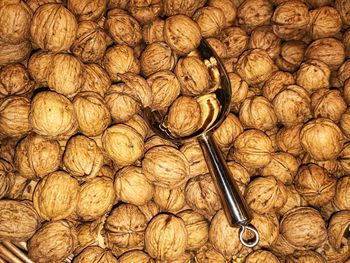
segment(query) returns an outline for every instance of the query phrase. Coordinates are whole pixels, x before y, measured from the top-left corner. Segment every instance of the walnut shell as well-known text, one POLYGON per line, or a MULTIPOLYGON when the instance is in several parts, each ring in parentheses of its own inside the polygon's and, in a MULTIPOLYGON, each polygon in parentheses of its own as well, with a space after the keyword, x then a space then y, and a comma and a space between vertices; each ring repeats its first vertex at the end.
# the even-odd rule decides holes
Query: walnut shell
POLYGON ((295 188, 296 187, 292 184, 293 185, 289 185, 286 187, 287 195, 287 200, 283 207, 279 209, 278 214, 283 216, 286 213, 290 210, 297 207, 303 206, 307 206, 307 203, 298 192, 295 188))
POLYGON ((285 258, 286 254, 287 255, 293 254, 296 250, 284 237, 280 234, 277 239, 275 243, 270 246, 270 250, 277 256, 281 258, 285 258))
POLYGON ((29 120, 30 108, 30 101, 28 98, 20 96, 10 96, 0 101, 0 133, 6 136, 11 137, 21 137, 29 133, 32 128, 32 125, 29 120))
POLYGON ((6 65, 8 64, 21 62, 27 59, 29 56, 32 50, 32 46, 30 41, 26 40, 18 44, 10 44, 0 41, 0 66, 6 65))
POLYGON ((229 27, 225 29, 219 34, 218 39, 223 43, 226 48, 227 56, 229 57, 233 57, 237 58, 247 49, 248 45, 249 38, 246 32, 242 29, 238 27, 229 27))
POLYGON ((159 214, 153 218, 147 227, 145 235, 145 246, 147 251, 151 257, 156 258, 162 260, 172 260, 176 259, 184 253, 187 245, 188 239, 188 234, 186 228, 185 222, 180 218, 172 214, 159 214))
POLYGON ((292 74, 288 72, 281 71, 277 71, 272 74, 272 75, 265 83, 262 90, 263 94, 263 96, 267 98, 271 103, 278 93, 279 93, 283 90, 285 86, 287 86, 291 85, 295 83, 295 81, 292 74))
POLYGON ((250 175, 245 167, 234 161, 228 161, 227 164, 229 170, 233 179, 236 183, 238 187, 242 194, 245 192, 246 187, 250 181, 250 175))
POLYGON ((165 0, 163 4, 164 12, 165 16, 171 16, 179 14, 182 14, 190 17, 193 15, 197 8, 201 7, 202 5, 201 3, 204 1, 200 0, 192 0, 188 1, 180 0, 165 0))
POLYGON ((285 40, 302 39, 306 33, 307 29, 310 19, 310 15, 308 11, 308 7, 301 1, 295 0, 290 1, 285 1, 278 5, 273 14, 271 19, 273 23, 272 27, 275 34, 281 38, 285 40))
POLYGON ((146 216, 147 223, 148 222, 154 217, 161 212, 161 210, 159 206, 153 201, 152 200, 150 201, 144 205, 140 206, 138 206, 139 210, 146 216))
POLYGON ((27 0, 26 3, 33 11, 34 12, 41 6, 45 4, 52 3, 62 3, 62 1, 60 0, 27 0))
POLYGON ((39 134, 56 138, 66 138, 70 136, 76 132, 78 128, 78 125, 74 111, 73 104, 64 96, 55 92, 48 91, 44 91, 39 93, 33 98, 31 102, 29 119, 34 131, 39 134))
POLYGON ((343 35, 342 42, 344 44, 346 57, 348 58, 350 55, 350 31, 349 29, 345 31, 343 35))
POLYGON ((335 250, 328 240, 327 240, 322 244, 323 245, 316 250, 319 253, 325 258, 327 263, 331 263, 346 262, 350 255, 350 247, 347 243, 343 245, 339 251, 335 250))
POLYGON ((321 38, 330 37, 338 33, 341 29, 342 22, 340 15, 336 9, 332 7, 328 6, 324 6, 310 11, 310 25, 309 33, 312 39, 317 39, 321 38))
POLYGON ((114 250, 114 247, 127 248, 133 248, 142 247, 144 242, 145 234, 146 227, 147 223, 145 215, 137 208, 139 207, 129 204, 121 204, 112 210, 110 214, 107 218, 105 225, 106 235, 109 248, 114 250))
POLYGON ((123 254, 118 258, 118 262, 121 263, 132 263, 136 262, 143 263, 154 263, 153 259, 146 253, 141 250, 131 250, 133 251, 129 251, 123 254))
POLYGON ((136 161, 141 158, 143 154, 144 144, 142 136, 135 130, 129 126, 122 124, 117 124, 107 128, 103 134, 102 139, 103 148, 118 166, 124 166, 132 164, 136 161))
POLYGON ((189 163, 190 174, 190 178, 207 173, 209 173, 205 159, 201 148, 199 144, 196 140, 192 140, 187 142, 180 148, 180 150, 185 156, 189 163))
POLYGON ((78 246, 77 232, 73 224, 68 221, 62 220, 57 221, 49 222, 42 226, 34 235, 28 242, 28 254, 29 258, 36 262, 40 263, 53 262, 60 262, 65 260, 74 250, 78 246))
POLYGON ((211 47, 221 59, 223 59, 227 58, 227 49, 223 42, 221 41, 217 38, 211 37, 212 38, 207 38, 206 40, 211 47))
POLYGON ((286 186, 280 181, 271 176, 265 177, 259 177, 250 182, 246 188, 245 197, 248 206, 256 212, 262 214, 272 211, 276 209, 277 210, 284 206, 287 200, 287 195, 286 186))
POLYGON ((299 193, 307 202, 311 206, 321 207, 325 205, 331 201, 335 195, 336 179, 329 174, 325 169, 317 165, 313 164, 309 164, 300 167, 294 181, 296 189, 299 193))
POLYGON ((163 1, 157 0, 131 0, 128 6, 128 9, 131 14, 136 20, 142 24, 150 23, 156 19, 162 14, 163 10, 163 5, 164 5, 163 1))
POLYGON ((31 202, 26 201, 8 200, 2 199, 0 202, 0 206, 1 210, 0 215, 0 226, 1 240, 17 241, 21 242, 26 241, 31 238, 40 226, 41 220, 39 216, 35 210, 31 202))
POLYGON ((149 138, 148 139, 145 144, 145 152, 146 152, 153 147, 158 146, 170 146, 174 148, 177 148, 177 145, 176 145, 170 141, 163 138, 159 136, 155 135, 154 135, 149 138))
POLYGON ((308 251, 298 251, 292 254, 293 255, 288 255, 286 258, 286 263, 325 263, 327 262, 325 258, 320 254, 316 252, 311 250, 306 250, 308 251))
POLYGON ((226 0, 209 0, 207 3, 208 6, 215 7, 220 9, 223 11, 225 19, 225 27, 227 27, 232 26, 232 25, 235 20, 237 16, 237 9, 238 5, 236 5, 232 2, 234 1, 226 0))
POLYGON ((209 234, 209 240, 215 249, 225 256, 225 257, 229 257, 238 253, 243 247, 239 239, 239 227, 231 227, 225 215, 223 210, 219 210, 215 215, 212 220, 210 225, 209 234))
POLYGON ((35 86, 35 82, 31 78, 26 68, 21 64, 11 64, 4 67, 0 70, 0 98, 4 98, 11 95, 24 95, 32 92, 35 86))
POLYGON ((203 7, 197 10, 193 17, 192 17, 194 21, 198 24, 201 30, 202 36, 206 38, 209 37, 213 37, 217 36, 224 27, 226 23, 226 21, 224 13, 221 9, 215 7, 207 6, 208 7, 203 7))
POLYGON ((15 176, 12 172, 13 167, 12 166, 11 164, 6 161, 2 159, 0 159, 0 196, 1 200, 3 198, 10 192, 11 188, 13 188, 15 181, 15 176))
POLYGON ((266 51, 272 59, 276 59, 280 53, 281 49, 281 40, 277 35, 273 33, 271 26, 259 26, 253 30, 249 39, 249 42, 248 47, 251 49, 262 49, 266 51))
POLYGON ((60 146, 57 140, 48 139, 40 135, 35 134, 31 134, 26 137, 17 144, 15 154, 15 165, 21 176, 32 179, 34 179, 37 177, 43 177, 48 174, 55 171, 59 168, 61 162, 62 154, 60 146))
POLYGON ((184 191, 184 187, 179 187, 171 189, 163 187, 157 186, 155 186, 154 190, 153 199, 155 203, 159 206, 162 211, 166 211, 168 212, 175 213, 183 209, 186 204, 185 196, 184 191))
POLYGON ((105 248, 106 246, 103 234, 103 226, 105 219, 103 216, 101 219, 93 221, 94 222, 88 223, 84 223, 80 224, 77 228, 78 236, 78 247, 75 249, 74 254, 78 254, 86 248, 90 246, 97 246, 97 245, 102 248, 105 248))
POLYGON ((253 168, 260 168, 266 166, 270 162, 272 158, 272 154, 274 151, 271 140, 266 134, 259 130, 251 129, 252 130, 247 130, 242 133, 237 137, 231 150, 233 159, 237 160, 240 163, 245 166, 253 168))
POLYGON ((276 139, 278 148, 283 151, 291 154, 296 157, 300 155, 305 152, 302 146, 301 140, 300 137, 300 133, 303 126, 303 124, 298 124, 300 125, 296 125, 288 127, 283 127, 277 132, 276 139))
POLYGON ((142 31, 143 40, 144 40, 146 44, 150 44, 156 42, 164 42, 164 36, 163 31, 164 33, 164 27, 165 21, 161 19, 158 16, 158 18, 151 22, 143 26, 142 31))
POLYGON ((328 233, 328 238, 329 242, 333 247, 335 250, 340 251, 345 242, 346 243, 347 243, 346 232, 348 230, 350 223, 350 211, 346 210, 343 210, 332 215, 332 216, 329 222, 327 231, 328 233))
POLYGON ((189 174, 189 164, 185 156, 178 150, 172 147, 168 146, 155 146, 150 149, 146 152, 143 160, 142 161, 142 171, 145 175, 148 180, 155 185, 163 187, 167 187, 171 189, 178 187, 182 185, 188 180, 189 174))
POLYGON ((268 251, 264 250, 257 250, 253 252, 252 252, 246 257, 245 262, 246 263, 254 263, 263 262, 278 263, 280 262, 276 256, 272 253, 268 251))
POLYGON ((338 156, 342 148, 344 143, 343 136, 339 128, 335 123, 328 119, 322 118, 317 119, 313 120, 304 125, 300 133, 301 143, 303 147, 310 155, 314 159, 318 161, 324 161, 334 159, 338 156))
POLYGON ((29 58, 29 59, 27 67, 29 72, 31 76, 39 86, 46 87, 47 87, 48 75, 51 69, 51 65, 53 57, 54 57, 55 53, 48 51, 40 50, 36 52, 29 58))
POLYGON ((127 166, 117 172, 115 176, 114 183, 114 188, 116 192, 118 199, 124 202, 140 206, 144 205, 152 199, 154 192, 154 188, 152 184, 148 182, 146 176, 142 172, 142 168, 134 166, 127 166))
POLYGON ((225 263, 226 261, 223 255, 213 248, 213 246, 209 243, 211 242, 208 242, 198 250, 198 252, 195 257, 198 263, 213 262, 221 263, 225 263))
POLYGON ((313 41, 308 47, 305 53, 305 59, 314 59, 319 60, 327 64, 330 69, 334 70, 339 68, 343 62, 345 58, 345 50, 344 46, 341 41, 334 38, 324 38, 313 41))
POLYGON ((100 28, 98 24, 92 21, 83 21, 78 24, 77 37, 73 44, 71 48, 73 54, 79 58, 82 62, 87 63, 95 62, 95 63, 99 62, 102 58, 106 50, 107 46, 107 37, 104 31, 100 28))
POLYGON ((119 262, 115 256, 109 251, 97 246, 92 246, 85 248, 79 255, 74 258, 73 263, 115 263, 119 262))
POLYGON ((350 170, 350 165, 348 160, 350 153, 350 145, 349 143, 345 143, 341 152, 338 158, 340 165, 344 172, 348 174, 350 170))
POLYGON ((350 77, 350 60, 348 59, 349 60, 345 60, 340 67, 337 72, 337 78, 343 85, 350 77))
POLYGON ((337 180, 335 195, 333 201, 335 206, 339 209, 344 210, 350 210, 350 202, 348 197, 349 195, 350 189, 349 184, 350 186, 350 176, 345 176, 337 180))
POLYGON ((281 235, 292 245, 301 250, 314 249, 320 247, 322 243, 326 240, 327 236, 327 230, 323 219, 318 211, 310 207, 298 207, 287 212, 282 218, 280 222, 280 227, 281 235))
POLYGON ((201 175, 190 179, 187 183, 185 190, 186 201, 189 206, 195 211, 203 215, 209 219, 221 208, 221 204, 220 197, 217 192, 214 182, 209 174, 204 174, 206 175, 201 175))
POLYGON ((131 119, 124 123, 127 125, 133 128, 145 139, 146 139, 150 136, 151 132, 151 129, 148 123, 141 115, 137 114, 131 118, 131 119))
POLYGON ((81 91, 81 92, 86 91, 90 91, 98 93, 99 95, 103 97, 110 86, 111 85, 111 81, 107 73, 102 67, 97 64, 96 64, 90 63, 92 64, 86 64, 84 65, 85 69, 85 73, 84 76, 85 80, 82 86, 81 91))
POLYGON ((307 47, 307 46, 303 41, 295 40, 291 40, 283 43, 281 47, 281 51, 280 55, 276 60, 276 64, 280 69, 284 71, 293 72, 298 70, 300 65, 304 59, 304 55, 306 51, 307 47))
POLYGON ((74 42, 76 37, 78 26, 76 19, 72 13, 61 4, 57 4, 49 3, 51 4, 46 4, 39 7, 34 14, 31 23, 30 32, 33 43, 42 49, 45 49, 56 52, 68 50, 74 42))
POLYGON ((184 15, 174 15, 169 17, 165 20, 164 31, 164 40, 170 47, 173 50, 179 55, 183 55, 187 54, 197 48, 200 42, 201 38, 201 32, 200 28, 197 23, 190 18, 184 15))
POLYGON ((106 9, 108 0, 96 0, 92 1, 88 0, 81 1, 77 0, 68 0, 67 3, 67 7, 72 13, 76 15, 76 16, 79 21, 88 20, 97 20, 102 16, 106 9))
POLYGON ((230 80, 232 96, 231 94, 231 108, 232 108, 236 105, 238 105, 243 102, 246 98, 248 94, 248 86, 247 82, 242 79, 238 74, 230 72, 231 73, 228 73, 229 80, 230 80))
POLYGON ((119 75, 127 72, 140 73, 140 63, 134 53, 132 48, 125 45, 116 45, 107 49, 107 50, 102 61, 102 63, 107 72, 110 77, 111 81, 119 81, 120 79, 119 75))
POLYGON ((336 0, 335 3, 335 7, 339 13, 341 18, 344 25, 342 26, 348 27, 350 24, 350 18, 349 13, 350 7, 349 2, 348 2, 345 0, 336 0))
POLYGON ((180 83, 175 74, 167 70, 163 70, 165 71, 160 71, 153 74, 146 79, 152 91, 153 101, 150 107, 154 110, 158 110, 163 109, 171 105, 176 98, 177 98, 180 93, 180 83))

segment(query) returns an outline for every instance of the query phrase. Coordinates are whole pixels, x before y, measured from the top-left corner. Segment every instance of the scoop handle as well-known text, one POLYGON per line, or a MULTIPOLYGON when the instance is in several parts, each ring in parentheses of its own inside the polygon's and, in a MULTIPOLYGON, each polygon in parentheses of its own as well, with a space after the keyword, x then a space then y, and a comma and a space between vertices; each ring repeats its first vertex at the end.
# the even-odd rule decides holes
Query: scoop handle
POLYGON ((253 241, 249 242, 243 240, 243 234, 240 235, 241 242, 246 246, 251 247, 255 246, 259 242, 259 237, 258 233, 254 227, 249 225, 251 218, 248 207, 234 180, 232 175, 229 170, 221 152, 217 144, 211 134, 204 134, 198 137, 199 144, 200 144, 210 173, 216 187, 216 189, 220 197, 224 211, 229 223, 232 227, 241 226, 241 232, 243 233, 246 228, 250 230, 254 235, 253 241))

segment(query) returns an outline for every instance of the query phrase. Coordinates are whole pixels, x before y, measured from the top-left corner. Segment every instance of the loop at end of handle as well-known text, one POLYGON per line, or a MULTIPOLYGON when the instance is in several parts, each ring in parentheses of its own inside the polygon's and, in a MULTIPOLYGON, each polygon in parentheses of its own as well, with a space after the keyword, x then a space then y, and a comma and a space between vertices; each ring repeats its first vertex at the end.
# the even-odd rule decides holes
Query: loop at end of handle
POLYGON ((247 226, 241 226, 240 229, 239 238, 240 236, 240 242, 245 246, 249 248, 252 248, 258 244, 260 237, 258 232, 254 226, 250 225, 245 225, 247 226), (253 233, 253 239, 250 241, 246 241, 243 236, 246 229, 247 229, 253 233))

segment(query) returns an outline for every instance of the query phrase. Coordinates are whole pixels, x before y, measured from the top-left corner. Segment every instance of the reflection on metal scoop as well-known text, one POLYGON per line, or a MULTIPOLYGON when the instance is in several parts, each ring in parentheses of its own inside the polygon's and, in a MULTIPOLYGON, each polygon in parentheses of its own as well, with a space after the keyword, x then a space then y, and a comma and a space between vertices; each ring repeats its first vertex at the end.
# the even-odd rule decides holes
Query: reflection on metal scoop
POLYGON ((164 138, 178 143, 191 138, 196 138, 200 144, 209 170, 221 199, 225 214, 231 226, 240 226, 240 233, 239 237, 242 244, 248 247, 253 247, 259 243, 259 235, 254 226, 250 225, 251 217, 246 204, 229 170, 220 150, 212 136, 213 132, 219 127, 229 113, 230 109, 231 93, 231 86, 227 74, 221 61, 206 41, 202 39, 198 49, 200 57, 207 67, 209 71, 213 84, 206 95, 200 96, 197 100, 206 117, 201 122, 200 128, 194 133, 189 136, 179 138, 174 136, 169 132, 164 124, 166 117, 166 112, 153 111, 149 108, 145 109, 145 114, 152 128, 156 134, 164 138), (244 232, 248 229, 253 235, 253 239, 248 241, 244 240, 244 232))

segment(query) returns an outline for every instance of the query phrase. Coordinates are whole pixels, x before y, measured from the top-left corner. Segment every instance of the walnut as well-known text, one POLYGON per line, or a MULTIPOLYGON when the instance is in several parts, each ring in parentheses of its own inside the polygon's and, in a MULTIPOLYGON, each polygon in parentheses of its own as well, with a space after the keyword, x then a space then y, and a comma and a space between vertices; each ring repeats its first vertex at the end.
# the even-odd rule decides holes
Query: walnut
POLYGON ((350 170, 349 161, 348 161, 350 153, 350 145, 349 143, 345 143, 341 152, 340 153, 338 158, 340 165, 344 172, 348 174, 350 170))
POLYGON ((286 263, 294 263, 298 262, 303 263, 326 263, 326 259, 320 254, 316 252, 311 250, 306 250, 308 251, 298 251, 292 254, 293 255, 288 255, 286 258, 286 263))
POLYGON ((331 5, 333 3, 332 0, 306 0, 307 5, 311 7, 312 8, 317 8, 322 6, 331 5))
POLYGON ((59 168, 61 160, 62 154, 58 141, 46 138, 40 135, 32 134, 26 137, 17 144, 14 158, 15 162, 15 165, 21 176, 32 179, 34 179, 37 177, 43 177, 48 174, 55 171, 59 168))
POLYGON ((191 17, 200 6, 200 2, 204 2, 201 0, 187 0, 189 1, 181 0, 165 0, 163 4, 164 12, 165 16, 171 16, 181 14, 191 17))
POLYGON ((336 0, 335 3, 335 7, 339 13, 342 20, 343 24, 344 27, 348 27, 350 24, 350 18, 349 14, 350 6, 348 1, 344 0, 336 0))
POLYGON ((346 60, 340 67, 338 70, 337 75, 337 77, 342 84, 344 84, 350 77, 350 60, 346 60))
POLYGON ((97 246, 92 246, 85 248, 79 255, 74 258, 73 263, 115 263, 119 262, 115 256, 109 251, 97 246))
POLYGON ((75 96, 80 90, 84 80, 84 67, 82 63, 75 57, 71 55, 63 53, 60 53, 53 56, 50 67, 51 67, 48 74, 48 87, 52 90, 64 95, 69 98, 75 96))
POLYGON ((236 18, 237 14, 237 9, 238 5, 236 5, 232 2, 234 1, 226 0, 209 0, 207 4, 209 6, 218 8, 222 10, 224 14, 225 20, 225 27, 227 27, 232 26, 232 25, 236 18))
POLYGON ((64 96, 60 94, 54 92, 48 91, 44 91, 39 93, 32 99, 31 103, 29 119, 34 131, 39 134, 49 136, 55 138, 65 138, 69 137, 76 132, 78 128, 78 124, 74 113, 73 104, 64 96))
POLYGON ((276 256, 272 253, 268 251, 264 250, 257 250, 253 252, 252 252, 246 257, 245 262, 246 263, 254 263, 263 262, 278 263, 280 262, 276 256))
POLYGON ((264 176, 273 176, 277 179, 281 181, 285 184, 289 185, 292 183, 297 172, 299 167, 299 161, 292 155, 288 153, 284 152, 278 152, 274 154, 273 153, 271 162, 268 165, 261 169, 261 175, 264 176))
POLYGON ((238 163, 234 161, 228 161, 227 164, 229 170, 233 179, 236 183, 238 187, 238 189, 242 192, 240 193, 244 193, 247 186, 250 180, 250 176, 246 168, 245 168, 241 165, 238 163))
POLYGON ((246 32, 242 29, 238 27, 229 27, 225 29, 219 34, 218 39, 223 43, 226 48, 227 56, 230 57, 237 57, 237 58, 246 50, 248 46, 248 42, 249 38, 246 32))
POLYGON ((137 21, 125 11, 121 9, 115 8, 110 10, 107 14, 107 18, 105 22, 105 28, 114 41, 118 44, 123 45, 127 45, 133 47, 137 46, 142 40, 141 27, 137 21))
POLYGON ((294 184, 286 186, 287 198, 287 200, 283 207, 279 209, 278 214, 283 216, 286 213, 290 210, 297 207, 303 206, 307 206, 307 203, 298 192, 295 188, 294 184))
POLYGON ((302 146, 310 155, 314 159, 318 161, 322 161, 334 159, 338 156, 342 149, 343 145, 343 135, 338 127, 335 123, 328 119, 323 118, 319 118, 311 121, 304 125, 300 133, 300 137, 302 146))
POLYGON ((201 263, 212 262, 221 263, 225 263, 226 261, 223 255, 213 248, 213 246, 208 242, 198 250, 198 252, 195 257, 196 261, 196 262, 201 263))
POLYGON ((243 125, 247 128, 251 128, 258 129, 264 131, 270 130, 276 127, 277 123, 277 117, 274 111, 273 106, 267 99, 262 96, 254 96, 245 100, 242 104, 239 114, 239 118, 243 125))
POLYGON ((339 209, 344 210, 350 210, 350 202, 348 196, 349 196, 350 188, 350 176, 345 176, 343 177, 338 179, 336 186, 336 189, 334 199, 333 201, 335 206, 339 209))
POLYGON ((127 9, 129 2, 128 0, 112 0, 108 1, 108 9, 117 8, 123 9, 127 9))
POLYGON ((341 41, 334 38, 323 38, 314 41, 309 45, 305 53, 305 59, 314 59, 319 60, 323 62, 328 65, 331 70, 335 70, 339 68, 343 62, 345 58, 345 51, 344 46, 341 41))
POLYGON ((48 51, 38 50, 40 51, 35 52, 29 59, 27 67, 29 72, 31 76, 39 86, 47 86, 48 76, 50 69, 51 71, 51 66, 52 60, 55 54, 55 53, 48 51))
POLYGON ((277 71, 272 74, 272 75, 265 83, 263 87, 263 96, 267 98, 271 103, 276 96, 276 95, 283 90, 285 86, 287 86, 291 85, 295 83, 295 81, 292 74, 288 72, 281 71, 277 71))
POLYGON ((0 41, 0 66, 6 65, 8 64, 21 62, 29 58, 30 54, 32 50, 31 41, 27 40, 15 45, 10 44, 0 41))
POLYGON ((341 251, 341 248, 347 243, 346 232, 348 230, 350 223, 350 211, 346 210, 343 210, 332 215, 331 219, 330 219, 327 231, 328 231, 328 238, 329 242, 333 247, 336 251, 341 251))
POLYGON ((183 55, 187 54, 198 47, 201 39, 201 33, 200 28, 197 23, 190 18, 184 15, 176 15, 169 17, 165 20, 164 31, 164 37, 165 41, 170 47, 173 50, 179 55, 183 55))
POLYGON ((69 49, 74 42, 76 37, 78 26, 76 19, 72 13, 61 4, 50 4, 52 3, 43 5, 38 8, 33 16, 31 23, 30 31, 32 40, 36 45, 42 49, 46 49, 52 51, 57 52, 69 49))
POLYGON ((297 85, 289 85, 284 88, 280 93, 275 96, 273 103, 274 109, 278 119, 284 126, 288 127, 303 123, 307 121, 307 120, 311 118, 311 114, 310 99, 308 92, 303 88, 297 85))
POLYGON ((137 208, 139 207, 129 204, 121 204, 112 210, 106 221, 105 226, 107 241, 108 248, 114 250, 114 247, 118 248, 133 248, 142 247, 144 242, 145 231, 147 223, 145 215, 137 208))
POLYGON ((41 6, 45 4, 52 3, 62 3, 62 1, 60 0, 27 0, 26 3, 32 10, 34 12, 41 6))
POLYGON ((322 243, 326 240, 327 236, 327 232, 325 222, 318 211, 310 207, 298 207, 287 212, 282 218, 280 222, 280 227, 281 235, 292 245, 296 248, 301 250, 314 249, 320 247, 322 243))
POLYGON ((234 105, 238 105, 241 103, 246 99, 248 92, 248 86, 247 82, 242 79, 238 74, 230 72, 231 73, 228 73, 229 80, 230 80, 232 96, 231 94, 231 109, 234 105))
POLYGON ((247 31, 251 31, 258 26, 269 24, 271 17, 273 13, 273 7, 271 3, 267 0, 245 0, 238 8, 237 12, 238 24, 247 31))
POLYGON ((151 88, 152 92, 153 101, 150 108, 154 110, 160 110, 170 106, 180 93, 180 83, 175 74, 167 70, 163 70, 165 71, 160 71, 153 74, 146 79, 148 83, 151 88))
POLYGON ((248 206, 256 212, 262 214, 276 210, 280 209, 286 203, 287 199, 287 195, 286 186, 280 181, 271 176, 265 177, 259 177, 255 179, 249 183, 245 192, 245 196, 248 206))
POLYGON ((281 38, 285 40, 289 40, 296 39, 298 40, 303 38, 306 33, 307 29, 310 19, 308 8, 303 2, 296 0, 286 1, 278 5, 273 14, 271 19, 273 23, 272 27, 275 34, 281 38))
POLYGON ((106 9, 108 0, 96 0, 92 1, 88 0, 81 1, 77 0, 68 0, 67 3, 67 7, 72 13, 76 15, 76 16, 79 21, 90 20, 98 20, 104 13, 106 9))
POLYGON ((164 42, 153 42, 146 47, 143 51, 140 58, 141 68, 143 73, 147 76, 162 70, 171 70, 175 67, 177 60, 177 56, 173 50, 164 42))
POLYGON ((172 214, 159 214, 153 218, 147 227, 145 235, 145 246, 147 251, 151 257, 156 258, 160 260, 172 260, 176 259, 184 253, 187 245, 188 239, 188 235, 185 223, 182 219, 172 214))
POLYGON ((153 199, 155 203, 159 206, 162 211, 165 211, 175 213, 183 209, 186 204, 185 196, 184 191, 184 187, 179 187, 171 189, 163 187, 157 186, 154 189, 153 199))
POLYGON ((343 35, 342 42, 345 48, 345 54, 347 58, 350 56, 350 31, 349 29, 345 31, 343 35))
POLYGON ((11 64, 4 67, 0 70, 0 98, 4 98, 11 95, 24 95, 32 92, 35 87, 35 82, 31 78, 26 68, 21 64, 11 64))
POLYGON ((35 189, 33 199, 34 206, 38 213, 43 219, 48 220, 57 220, 66 218, 72 214, 76 206, 78 199, 79 189, 80 187, 78 181, 73 178, 67 173, 63 171, 56 171, 44 177, 39 183, 35 189))
POLYGON ((273 63, 271 59, 266 51, 261 49, 254 49, 246 51, 242 54, 237 63, 236 68, 238 74, 250 85, 255 85, 260 84, 264 82, 269 79, 272 74, 273 70, 273 63))
POLYGON ((237 137, 231 150, 233 158, 243 165, 249 167, 256 168, 260 168, 265 166, 271 161, 272 157, 273 150, 272 143, 268 136, 260 130, 250 129, 252 130, 247 130, 242 133, 237 137))
POLYGON ((73 101, 73 106, 76 117, 78 121, 79 127, 80 132, 87 136, 96 136, 102 134, 105 129, 107 128, 111 121, 111 116, 109 111, 105 104, 104 100, 101 96, 94 92, 80 92, 75 97, 73 101))
POLYGON ((146 216, 147 223, 148 222, 161 211, 160 207, 153 201, 152 200, 150 201, 144 205, 140 206, 138 206, 139 210, 146 216))
POLYGON ((102 141, 103 147, 106 152, 113 160, 118 166, 124 166, 132 164, 136 161, 141 158, 143 154, 144 144, 142 136, 135 130, 129 126, 122 124, 116 124, 106 129, 102 137, 102 141))
POLYGON ((296 74, 296 84, 302 87, 310 93, 310 94, 317 90, 321 88, 328 88, 330 84, 330 76, 331 72, 328 66, 323 62, 319 60, 309 60, 303 63, 302 63, 299 69, 296 74))
POLYGON ((314 39, 318 39, 332 36, 338 33, 341 29, 341 25, 342 23, 341 18, 338 12, 335 8, 328 6, 324 6, 310 11, 310 27, 309 32, 310 36, 314 39))
POLYGON ((229 257, 238 253, 243 247, 239 239, 239 233, 240 227, 231 227, 225 215, 223 210, 219 210, 215 215, 212 220, 210 225, 209 234, 209 240, 215 249, 226 257, 229 257))
POLYGON ((350 136, 350 114, 349 116, 350 111, 348 108, 341 116, 339 123, 339 126, 342 132, 345 136, 345 137, 349 138, 350 136))
POLYGON ((208 170, 206 162, 201 148, 197 140, 190 140, 192 141, 185 142, 183 146, 179 149, 185 156, 189 163, 190 175, 191 178, 200 175, 207 173, 208 173, 208 170))
POLYGON ((188 180, 189 174, 189 164, 185 156, 178 150, 172 147, 168 146, 155 146, 150 149, 146 152, 143 160, 142 161, 142 171, 145 175, 147 179, 155 185, 163 187, 167 187, 171 189, 178 187, 182 185, 188 180))
POLYGON ((275 243, 271 245, 269 249, 277 256, 280 258, 285 258, 286 254, 287 255, 293 254, 296 250, 284 237, 280 234, 277 239, 275 243))
POLYGON ((40 226, 41 220, 34 208, 31 202, 25 201, 10 200, 2 199, 0 202, 0 226, 1 240, 17 241, 21 242, 26 241, 31 238, 40 226))
POLYGON ((140 64, 138 60, 133 51, 133 49, 125 45, 116 45, 107 49, 102 62, 103 65, 111 79, 111 81, 119 81, 120 79, 119 75, 127 72, 140 73, 140 64))
POLYGON ((221 208, 221 204, 220 197, 217 192, 213 181, 209 173, 204 175, 201 175, 190 179, 187 183, 185 190, 186 201, 189 206, 195 211, 203 215, 209 219, 221 208))
POLYGON ((224 27, 226 23, 224 12, 220 9, 216 7, 206 6, 208 7, 203 7, 197 10, 193 17, 192 17, 195 22, 197 22, 201 30, 202 36, 206 38, 209 37, 214 37, 218 35, 224 27))
POLYGON ((79 253, 86 248, 90 246, 97 246, 97 245, 102 248, 106 248, 105 239, 104 241, 103 225, 105 220, 105 216, 102 218, 89 223, 84 223, 80 224, 77 228, 78 238, 78 247, 75 249, 74 254, 78 254, 79 253))
POLYGON ((165 21, 161 19, 158 17, 153 21, 143 26, 142 31, 143 40, 144 40, 146 44, 150 44, 156 42, 164 42, 164 27, 165 21))
POLYGON ((132 263, 136 262, 143 263, 154 263, 153 259, 146 253, 141 250, 131 250, 133 251, 129 251, 121 255, 118 260, 119 263, 132 263))
POLYGON ((350 78, 346 80, 343 87, 343 97, 347 104, 349 105, 350 103, 350 78))
POLYGON ((142 172, 142 168, 134 166, 127 166, 117 172, 115 176, 114 183, 114 187, 118 199, 124 202, 140 206, 144 205, 152 199, 154 193, 154 189, 153 185, 148 182, 146 177, 142 172))
POLYGON ((128 9, 132 16, 142 24, 146 24, 151 22, 155 20, 159 16, 162 14, 163 10, 163 1, 157 0, 132 0, 128 5, 128 9))
POLYGON ((98 24, 92 21, 83 21, 79 23, 77 33, 77 37, 73 44, 71 48, 73 54, 79 58, 79 59, 85 63, 99 62, 100 58, 101 60, 107 48, 107 37, 103 30, 99 26, 98 24))
POLYGON ((296 157, 300 155, 305 152, 302 146, 300 138, 300 133, 303 126, 303 124, 298 124, 300 125, 296 125, 288 127, 284 127, 280 129, 277 133, 276 137, 277 143, 278 148, 286 152, 291 154, 296 157))
POLYGON ((281 51, 280 55, 276 60, 276 65, 283 71, 293 72, 298 70, 300 65, 304 59, 304 55, 306 51, 307 47, 307 46, 303 41, 295 40, 291 40, 283 43, 281 47, 281 51))
POLYGON ((28 39, 30 35, 30 28, 31 20, 33 13, 32 11, 26 3, 21 1, 9 1, 7 4, 5 0, 1 5, 0 10, 0 41, 5 42, 9 44, 18 44, 28 39))
POLYGON ((331 120, 336 123, 341 119, 342 114, 346 111, 347 107, 346 103, 343 98, 340 91, 336 89, 329 89, 323 88, 325 89, 320 89, 313 93, 311 97, 311 106, 313 113, 314 118, 322 117, 327 118, 331 120))
POLYGON ((0 133, 6 136, 11 137, 21 137, 27 134, 32 130, 32 126, 29 120, 30 108, 30 101, 28 98, 20 96, 10 96, 0 101, 0 133))
POLYGON ((0 197, 1 199, 8 195, 8 194, 13 187, 15 182, 15 176, 12 172, 13 168, 11 164, 6 161, 2 159, 0 159, 0 197))
POLYGON ((98 93, 99 95, 103 97, 110 86, 111 85, 111 81, 107 73, 102 67, 97 64, 90 63, 90 64, 84 64, 85 72, 84 76, 85 80, 81 88, 81 92, 86 91, 90 91, 98 93))
POLYGON ((206 40, 211 47, 221 59, 227 58, 227 49, 223 42, 216 38, 212 37, 211 38, 207 38, 206 40))
POLYGON ((177 145, 176 145, 170 141, 163 138, 159 136, 155 135, 153 135, 146 141, 145 146, 145 151, 143 152, 146 152, 153 147, 158 146, 170 146, 174 148, 177 148, 177 145))
POLYGON ((131 119, 124 123, 127 125, 135 129, 144 139, 148 138, 151 132, 151 129, 148 123, 141 115, 137 114, 131 118, 131 119))
POLYGON ((73 224, 68 221, 62 220, 57 221, 49 222, 42 226, 34 235, 28 242, 28 254, 29 258, 36 262, 40 263, 51 262, 61 262, 65 260, 74 250, 78 246, 77 232, 73 224))
POLYGON ((327 263, 331 263, 346 262, 350 255, 350 247, 347 242, 343 245, 339 251, 335 250, 328 240, 326 240, 316 251, 322 255, 326 260, 327 263))

